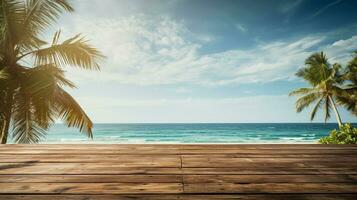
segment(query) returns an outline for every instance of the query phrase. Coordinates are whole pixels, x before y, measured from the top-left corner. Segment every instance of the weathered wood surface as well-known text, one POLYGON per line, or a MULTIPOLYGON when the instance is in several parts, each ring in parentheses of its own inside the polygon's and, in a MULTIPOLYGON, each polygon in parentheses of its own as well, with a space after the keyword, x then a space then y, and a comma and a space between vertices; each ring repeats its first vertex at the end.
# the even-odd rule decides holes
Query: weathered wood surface
POLYGON ((166 144, 152 145, 144 144, 136 145, 124 144, 57 144, 23 145, 0 145, 0 199, 16 200, 20 199, 24 200, 35 199, 42 200, 47 199, 56 200, 61 199, 78 200, 91 199, 95 200, 100 199, 108 200, 119 199, 177 199, 182 200, 191 199, 195 200, 204 199, 290 199, 357 199, 357 145, 274 144, 248 145, 180 145, 166 144))

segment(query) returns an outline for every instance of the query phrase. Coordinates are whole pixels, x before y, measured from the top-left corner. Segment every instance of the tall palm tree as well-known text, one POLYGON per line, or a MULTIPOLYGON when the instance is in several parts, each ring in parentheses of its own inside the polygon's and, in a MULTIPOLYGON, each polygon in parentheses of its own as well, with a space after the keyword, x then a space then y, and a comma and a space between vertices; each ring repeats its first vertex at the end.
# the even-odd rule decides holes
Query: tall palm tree
POLYGON ((323 107, 325 118, 325 123, 330 117, 331 108, 335 112, 336 118, 339 126, 342 126, 342 123, 335 101, 337 93, 342 91, 342 88, 339 86, 343 81, 341 77, 340 70, 341 66, 337 64, 331 65, 328 61, 324 53, 320 52, 321 53, 316 53, 307 58, 305 62, 305 67, 299 70, 296 74, 298 77, 302 78, 308 82, 312 86, 309 88, 301 88, 294 91, 289 94, 292 95, 296 95, 300 96, 296 103, 297 112, 300 112, 312 104, 315 103, 310 117, 311 121, 314 119, 317 112, 321 107, 323 107))
POLYGON ((92 138, 92 122, 77 102, 62 87, 68 87, 75 88, 74 84, 65 77, 63 68, 69 66, 78 67, 90 70, 99 70, 99 62, 104 56, 79 34, 60 43, 60 31, 56 32, 51 43, 44 42, 39 36, 60 17, 63 12, 73 12, 73 8, 67 0, 1 0, 0 11, 0 143, 7 143, 9 136, 10 127, 12 127, 12 137, 16 143, 37 143, 44 137, 50 125, 54 123, 57 118, 61 118, 69 127, 77 127, 90 138, 92 138))

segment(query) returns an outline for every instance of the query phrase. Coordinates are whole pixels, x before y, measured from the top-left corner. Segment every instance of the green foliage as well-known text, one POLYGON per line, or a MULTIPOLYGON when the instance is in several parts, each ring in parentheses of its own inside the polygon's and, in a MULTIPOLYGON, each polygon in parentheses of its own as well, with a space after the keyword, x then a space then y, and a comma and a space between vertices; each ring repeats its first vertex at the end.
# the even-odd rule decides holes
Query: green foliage
POLYGON ((322 138, 319 141, 319 143, 324 144, 357 144, 357 128, 353 128, 350 124, 347 123, 342 126, 337 130, 336 129, 330 132, 330 135, 322 138))
POLYGON ((65 77, 63 67, 77 67, 89 70, 100 70, 99 62, 105 57, 83 37, 79 34, 71 38, 60 41, 60 31, 56 32, 53 37, 52 43, 42 40, 41 36, 57 22, 61 14, 74 11, 69 0, 0 0, 0 143, 6 143, 9 136, 17 143, 36 143, 44 138, 49 127, 59 118, 70 127, 76 127, 91 139, 93 123, 78 103, 65 91, 64 87, 75 88, 74 84, 65 77), (13 131, 8 131, 11 126, 13 131))
POLYGON ((342 105, 349 111, 354 115, 357 116, 357 51, 356 51, 353 58, 352 59, 348 64, 342 77, 346 82, 344 86, 345 89, 343 93, 339 94, 337 99, 339 104, 342 105))
POLYGON ((301 68, 295 75, 303 79, 310 84, 311 87, 307 88, 300 88, 293 91, 288 95, 293 96, 297 96, 299 97, 296 102, 296 110, 298 113, 302 111, 312 105, 314 105, 310 116, 310 120, 313 121, 318 111, 321 109, 324 111, 324 117, 326 122, 330 118, 332 109, 334 110, 339 124, 342 124, 338 112, 336 108, 335 99, 337 93, 343 90, 340 86, 340 69, 341 67, 337 64, 331 65, 323 52, 315 53, 308 57, 305 61, 305 67, 301 68))
POLYGON ((343 124, 342 123, 337 107, 338 105, 342 106, 352 113, 352 114, 357 116, 357 50, 353 56, 352 60, 348 62, 344 68, 341 64, 336 63, 332 64, 328 62, 326 55, 322 52, 313 54, 305 60, 305 66, 300 69, 295 75, 303 79, 311 86, 307 88, 300 88, 295 90, 290 93, 290 96, 297 96, 299 97, 296 102, 296 111, 300 112, 313 105, 313 108, 310 116, 310 120, 313 121, 318 111, 323 109, 325 121, 329 119, 331 115, 331 110, 333 110, 336 116, 339 126, 343 124))

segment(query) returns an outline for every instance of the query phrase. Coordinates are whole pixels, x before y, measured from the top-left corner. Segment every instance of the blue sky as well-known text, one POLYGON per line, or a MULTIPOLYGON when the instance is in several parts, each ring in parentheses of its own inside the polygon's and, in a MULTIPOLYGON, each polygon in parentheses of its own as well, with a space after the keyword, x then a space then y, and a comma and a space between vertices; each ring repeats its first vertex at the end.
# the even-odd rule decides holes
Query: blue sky
MULTIPOLYGON (((304 64, 304 59, 314 52, 324 50, 332 63, 337 62, 345 63, 351 56, 351 52, 357 48, 357 1, 349 0, 231 0, 169 0, 165 1, 153 0, 78 0, 73 3, 77 11, 73 14, 64 16, 58 24, 65 36, 71 36, 77 33, 82 33, 107 56, 100 73, 67 68, 67 75, 77 83, 79 89, 70 91, 87 111, 95 122, 274 122, 309 122, 308 111, 296 115, 294 105, 295 98, 286 95, 295 88, 306 85, 293 74, 304 64)), ((343 120, 357 122, 356 118, 341 110, 343 120)), ((321 122, 322 116, 315 121, 321 122)), ((335 122, 333 117, 330 122, 335 122)))

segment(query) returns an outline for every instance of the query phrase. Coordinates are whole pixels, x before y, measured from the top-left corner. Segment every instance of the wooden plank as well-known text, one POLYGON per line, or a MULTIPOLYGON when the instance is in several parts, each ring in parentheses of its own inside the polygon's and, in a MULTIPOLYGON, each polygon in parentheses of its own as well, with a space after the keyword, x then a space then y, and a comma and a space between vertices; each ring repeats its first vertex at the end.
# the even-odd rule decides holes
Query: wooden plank
POLYGON ((344 167, 348 166, 352 167, 356 167, 357 165, 356 159, 348 160, 343 160, 344 158, 342 157, 334 159, 322 159, 322 161, 315 159, 290 159, 280 158, 272 159, 244 158, 238 158, 227 156, 220 156, 204 155, 198 156, 182 155, 182 163, 183 167, 212 167, 216 168, 223 167, 244 167, 248 168, 255 167, 253 168, 266 167, 274 167, 278 168, 285 167, 312 167, 316 168, 331 167, 344 167))
POLYGON ((207 168, 183 168, 149 167, 123 167, 122 164, 110 163, 44 163, 31 162, 27 163, 0 163, 0 174, 183 174, 181 173, 188 174, 320 174, 334 174, 338 173, 345 174, 357 174, 357 167, 343 167, 339 168, 333 167, 326 168, 326 167, 311 168, 303 167, 266 167, 262 166, 258 167, 239 167, 215 168, 211 167, 207 168))
POLYGON ((183 192, 181 183, 0 183, 0 193, 5 194, 66 194, 141 194, 150 194, 167 193, 165 194, 174 193, 181 193, 183 192))
POLYGON ((325 175, 327 174, 322 175, 316 174, 318 175, 271 175, 273 174, 265 175, 255 175, 249 174, 251 175, 183 175, 183 183, 220 183, 218 184, 227 183, 337 183, 341 182, 350 183, 357 183, 357 175, 343 175, 339 174, 333 175, 325 175))
MULTIPOLYGON (((324 157, 319 157, 317 160, 316 157, 248 157, 236 156, 236 154, 231 154, 213 155, 208 154, 204 155, 182 155, 182 158, 186 160, 203 159, 207 161, 224 160, 228 160, 234 162, 255 162, 259 163, 264 162, 269 162, 271 163, 276 162, 280 163, 303 162, 313 162, 311 161, 318 162, 357 162, 357 155, 342 156, 324 157)), ((22 155, 18 157, 22 157, 24 155, 22 155)), ((1 154, 0 157, 1 159, 1 154)))
POLYGON ((224 199, 235 200, 239 199, 240 200, 300 200, 337 200, 335 199, 353 200, 357 199, 357 194, 243 194, 245 195, 239 194, 229 194, 225 195, 221 194, 217 195, 213 194, 207 195, 189 195, 185 194, 181 195, 171 195, 163 194, 161 195, 0 195, 0 199, 9 200, 49 200, 47 199, 56 200, 131 200, 135 199, 156 200, 220 200, 224 199))
POLYGON ((195 183, 191 184, 184 184, 184 192, 187 193, 357 193, 357 184, 353 183, 252 183, 248 184, 230 183, 195 183))
POLYGON ((0 199, 3 200, 136 200, 134 199, 139 200, 141 199, 146 200, 181 200, 188 199, 183 195, 179 195, 157 194, 153 195, 147 194, 142 195, 138 194, 134 195, 73 195, 63 194, 61 195, 0 195, 0 199))
POLYGON ((285 174, 287 175, 292 174, 290 175, 309 174, 316 174, 316 175, 320 174, 324 175, 325 174, 329 174, 334 175, 332 174, 357 175, 357 168, 347 168, 349 167, 343 168, 297 168, 293 167, 289 168, 288 167, 284 168, 275 168, 271 167, 263 168, 233 168, 227 167, 229 168, 182 168, 182 174, 193 175, 195 174, 200 175, 214 175, 218 174, 237 175, 249 175, 253 174, 260 175, 274 175, 272 174, 281 175, 285 174))
MULTIPOLYGON (((345 155, 337 154, 323 154, 325 155, 317 154, 226 154, 222 154, 217 151, 216 153, 202 154, 198 153, 184 154, 173 153, 163 154, 132 154, 128 153, 128 154, 124 153, 116 154, 82 154, 84 155, 76 154, 69 155, 67 154, 1 154, 0 152, 0 157, 5 158, 10 158, 8 157, 16 158, 14 157, 22 158, 26 158, 29 156, 33 156, 32 158, 44 156, 54 157, 57 156, 69 157, 72 158, 85 156, 100 157, 104 159, 109 157, 122 156, 155 156, 159 157, 166 156, 183 156, 187 155, 192 156, 198 155, 197 156, 207 155, 218 156, 223 156, 239 158, 300 158, 298 159, 305 158, 310 158, 313 160, 321 160, 319 159, 325 160, 334 159, 347 160, 349 159, 354 160, 356 159, 356 155, 349 154, 345 155)), ((14 158, 11 162, 17 161, 14 158)))
POLYGON ((153 168, 147 167, 124 167, 120 164, 110 163, 0 163, 0 174, 124 174, 162 174, 180 174, 182 173, 180 168, 175 168, 157 167, 153 168))
MULTIPOLYGON (((0 163, 19 162, 63 162, 92 163, 105 162, 120 163, 130 165, 136 165, 161 166, 164 164, 167 166, 177 167, 181 160, 180 155, 69 155, 53 154, 45 155, 47 154, 26 155, 20 154, 15 156, 11 155, 0 155, 0 163)), ((274 163, 285 163, 308 162, 335 162, 333 163, 357 162, 357 156, 343 156, 323 157, 319 157, 318 160, 314 157, 286 157, 282 156, 277 158, 271 157, 243 157, 243 155, 237 156, 234 154, 229 155, 184 155, 182 156, 185 161, 196 160, 207 160, 204 162, 209 162, 217 160, 227 160, 231 162, 235 162, 274 163)))
POLYGON ((112 174, 110 175, 0 175, 0 182, 4 183, 8 183, 12 182, 14 183, 18 182, 37 183, 49 183, 53 182, 60 183, 182 183, 182 175, 143 175, 139 174, 131 175, 116 175, 112 174))
POLYGON ((119 163, 127 167, 145 166, 150 167, 180 167, 180 156, 176 155, 164 155, 166 156, 158 155, 63 155, 59 154, 53 155, 48 155, 38 154, 36 155, 15 155, 17 156, 9 155, 0 155, 0 163, 19 162, 60 162, 64 163, 68 162, 87 163, 109 162, 114 163, 119 163))
POLYGON ((238 154, 245 155, 249 154, 266 155, 284 155, 288 154, 295 155, 303 154, 318 155, 351 155, 349 156, 357 155, 357 149, 296 149, 266 149, 266 150, 231 148, 233 149, 211 149, 207 148, 201 149, 171 149, 149 148, 145 150, 119 149, 106 149, 102 150, 88 149, 81 149, 20 149, 1 149, 0 154, 16 155, 19 154, 51 154, 74 155, 103 155, 107 154, 118 155, 122 154, 125 155, 143 155, 148 154, 171 155, 180 155, 185 154, 189 155, 196 154, 238 154))

